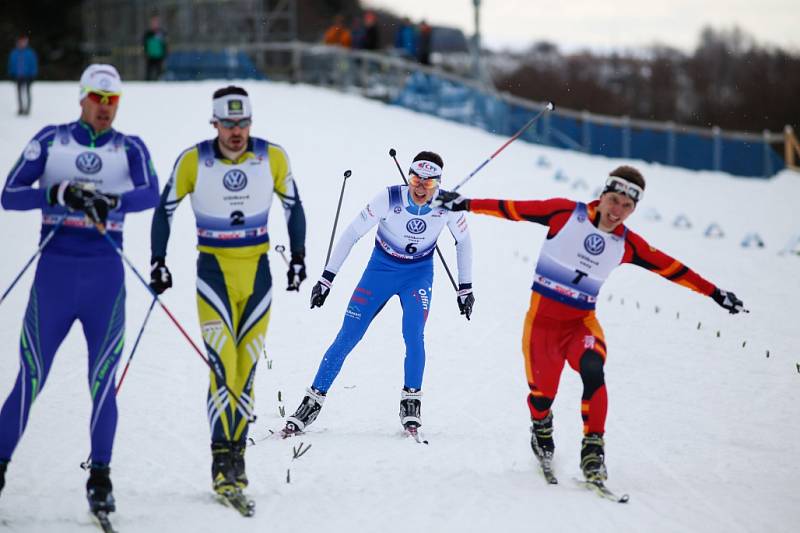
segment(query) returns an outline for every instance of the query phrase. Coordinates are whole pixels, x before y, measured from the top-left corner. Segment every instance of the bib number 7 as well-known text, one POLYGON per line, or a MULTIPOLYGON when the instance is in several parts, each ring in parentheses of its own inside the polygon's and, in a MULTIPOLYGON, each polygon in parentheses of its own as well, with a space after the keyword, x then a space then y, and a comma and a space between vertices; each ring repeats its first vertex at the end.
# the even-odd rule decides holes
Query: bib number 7
POLYGON ((577 285, 584 277, 588 276, 588 273, 581 271, 576 269, 575 272, 577 273, 576 277, 572 280, 572 285, 577 285))

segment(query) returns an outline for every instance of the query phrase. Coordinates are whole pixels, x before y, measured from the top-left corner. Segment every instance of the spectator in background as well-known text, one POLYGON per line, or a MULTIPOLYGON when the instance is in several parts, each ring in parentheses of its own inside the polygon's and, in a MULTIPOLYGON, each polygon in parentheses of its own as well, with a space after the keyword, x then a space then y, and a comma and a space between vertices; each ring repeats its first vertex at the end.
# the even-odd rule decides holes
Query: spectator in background
POLYGON ((352 45, 351 45, 353 49, 364 49, 364 45, 366 34, 366 29, 362 23, 362 19, 358 17, 354 17, 352 21, 351 31, 352 45))
POLYGON ((20 35, 17 40, 16 46, 9 54, 7 70, 9 77, 15 81, 17 85, 18 105, 18 115, 27 115, 30 113, 31 101, 31 85, 38 73, 38 62, 36 53, 29 45, 29 38, 25 35, 20 35))
POLYGON ((377 24, 377 17, 373 12, 368 11, 364 13, 363 23, 364 21, 364 36, 362 49, 366 50, 375 51, 379 49, 380 43, 379 32, 377 24))
POLYGON ((432 27, 423 19, 418 28, 417 51, 417 60, 424 65, 430 65, 432 27))
POLYGON ((395 41, 394 45, 401 56, 411 59, 415 59, 417 55, 417 36, 415 27, 411 23, 409 18, 404 18, 395 35, 395 41))
POLYGON ((163 71, 163 67, 167 54, 167 39, 166 32, 160 27, 160 17, 154 14, 150 19, 149 24, 149 28, 144 35, 143 40, 143 44, 146 61, 146 81, 155 81, 159 79, 163 71))
POLYGON ((352 36, 345 24, 343 16, 340 14, 335 16, 333 23, 326 31, 323 38, 323 43, 330 45, 336 45, 348 48, 352 47, 352 36))

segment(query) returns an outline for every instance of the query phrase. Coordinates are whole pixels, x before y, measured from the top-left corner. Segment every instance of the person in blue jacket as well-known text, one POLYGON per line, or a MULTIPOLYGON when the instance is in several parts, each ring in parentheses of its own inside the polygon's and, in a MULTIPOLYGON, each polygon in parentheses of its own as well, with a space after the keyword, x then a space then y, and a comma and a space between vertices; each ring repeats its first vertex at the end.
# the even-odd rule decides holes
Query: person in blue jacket
POLYGON ((27 115, 30 113, 31 99, 31 84, 38 74, 38 62, 36 53, 29 45, 29 38, 25 35, 20 35, 17 40, 16 47, 10 52, 8 60, 7 71, 9 77, 17 83, 18 107, 18 115, 27 115))
POLYGON ((9 174, 0 199, 3 208, 10 210, 40 209, 42 213, 41 243, 52 234, 41 253, 23 322, 20 344, 20 369, 13 389, 0 410, 0 489, 3 485, 8 464, 28 421, 31 406, 45 385, 56 351, 76 319, 81 322, 88 349, 88 382, 92 403, 90 427, 91 445, 91 466, 87 495, 92 512, 115 511, 109 467, 117 421, 114 378, 123 347, 125 316, 125 294, 123 264, 118 253, 103 233, 107 233, 116 246, 122 247, 125 214, 154 208, 159 199, 158 180, 147 148, 139 137, 126 135, 112 128, 122 92, 122 84, 117 70, 112 65, 92 64, 84 71, 80 81, 80 118, 72 123, 47 126, 34 136, 9 174))

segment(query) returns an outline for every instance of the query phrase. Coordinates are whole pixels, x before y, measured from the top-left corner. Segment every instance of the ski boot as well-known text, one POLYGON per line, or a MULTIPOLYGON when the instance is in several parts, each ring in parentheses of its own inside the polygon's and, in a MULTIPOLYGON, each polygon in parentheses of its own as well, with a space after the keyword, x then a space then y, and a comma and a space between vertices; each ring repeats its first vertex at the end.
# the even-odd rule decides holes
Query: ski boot
POLYGON ((606 481, 608 476, 604 461, 604 442, 602 434, 596 433, 589 433, 583 437, 581 452, 581 468, 587 482, 594 483, 602 483, 606 481))
POLYGON ((284 438, 303 432, 306 427, 315 421, 321 409, 325 399, 325 394, 311 387, 307 389, 307 393, 299 406, 293 415, 289 416, 285 426, 281 433, 284 438))
POLYGON ((553 456, 555 447, 553 437, 553 415, 551 410, 544 419, 540 420, 532 419, 531 434, 531 447, 534 454, 540 462, 544 460, 551 461, 553 456))
POLYGON ((115 501, 112 492, 113 487, 110 478, 110 469, 108 465, 96 463, 92 463, 90 470, 90 476, 86 484, 87 494, 87 499, 89 504, 90 510, 93 514, 104 513, 106 514, 115 511, 115 501))
POLYGON ((7 467, 7 462, 1 461, 0 461, 0 493, 1 493, 5 483, 5 474, 7 467))
POLYGON ((406 431, 410 433, 416 433, 417 429, 421 426, 421 400, 422 394, 421 390, 404 387, 401 392, 400 410, 399 414, 401 423, 406 431))
POLYGON ((232 462, 234 471, 236 478, 236 485, 241 489, 248 487, 248 480, 245 469, 245 463, 246 439, 232 444, 232 462))
POLYGON ((222 495, 237 488, 237 478, 234 463, 234 456, 232 443, 226 441, 222 442, 212 442, 211 446, 212 458, 212 468, 211 466, 213 488, 216 493, 222 495))

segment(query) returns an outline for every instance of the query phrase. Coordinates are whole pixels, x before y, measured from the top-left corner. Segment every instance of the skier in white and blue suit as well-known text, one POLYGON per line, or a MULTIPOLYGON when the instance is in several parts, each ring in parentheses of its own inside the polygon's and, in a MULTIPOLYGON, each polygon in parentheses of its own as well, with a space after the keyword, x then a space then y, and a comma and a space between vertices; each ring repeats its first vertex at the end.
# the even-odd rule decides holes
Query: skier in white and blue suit
POLYGON ((114 511, 109 470, 117 421, 114 377, 124 343, 125 295, 123 264, 115 249, 101 231, 107 233, 117 246, 122 246, 124 214, 153 208, 158 202, 158 182, 148 150, 140 138, 122 134, 112 128, 122 93, 122 84, 116 69, 112 65, 92 64, 83 72, 80 82, 81 119, 67 124, 46 126, 32 139, 9 175, 2 193, 2 207, 11 210, 41 209, 42 213, 41 239, 46 238, 57 227, 51 239, 42 250, 24 318, 20 344, 21 367, 13 389, 0 411, 0 489, 7 466, 27 424, 31 406, 45 385, 56 351, 76 320, 81 322, 88 349, 88 381, 92 403, 91 430, 91 470, 87 491, 92 510, 114 511))
POLYGON ((420 404, 425 359, 424 330, 432 299, 433 260, 437 239, 446 224, 456 241, 459 287, 457 301, 462 315, 469 319, 474 301, 471 280, 472 246, 465 218, 430 205, 437 192, 442 175, 443 161, 437 153, 423 151, 416 156, 409 171, 409 186, 391 186, 378 194, 355 218, 339 240, 321 277, 312 290, 311 308, 322 306, 332 286, 335 276, 355 243, 375 225, 379 224, 372 256, 349 302, 342 326, 336 338, 325 354, 313 383, 296 412, 288 418, 282 435, 288 436, 301 431, 316 419, 326 395, 348 355, 362 338, 373 319, 393 295, 399 296, 403 312, 402 329, 406 350, 400 417, 404 428, 412 434, 421 425, 420 404))

